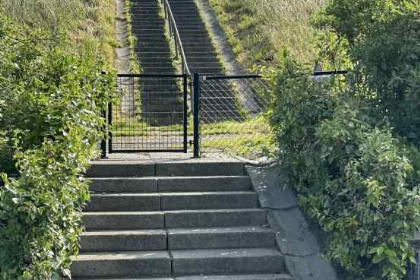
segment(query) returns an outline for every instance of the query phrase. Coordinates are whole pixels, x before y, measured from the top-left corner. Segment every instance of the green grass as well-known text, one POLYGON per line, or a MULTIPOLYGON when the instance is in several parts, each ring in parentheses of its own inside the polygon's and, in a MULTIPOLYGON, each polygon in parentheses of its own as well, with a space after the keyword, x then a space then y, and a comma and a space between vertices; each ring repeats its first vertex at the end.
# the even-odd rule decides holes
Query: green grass
POLYGON ((64 30, 70 35, 69 46, 69 51, 77 52, 83 49, 90 48, 99 51, 107 57, 108 67, 113 68, 115 56, 114 49, 118 44, 115 38, 115 17, 116 13, 114 0, 18 0, 0 0, 0 12, 9 16, 15 21, 19 23, 26 24, 34 28, 38 28, 46 30, 50 30, 54 33, 59 34, 64 30))
MULTIPOLYGON (((200 129, 202 135, 252 135, 258 133, 266 133, 268 125, 266 123, 264 117, 259 117, 254 119, 241 122, 233 121, 228 121, 216 123, 201 124, 200 129)), ((117 120, 112 126, 112 130, 114 131, 114 135, 122 136, 126 136, 130 135, 135 136, 140 136, 147 135, 147 130, 152 131, 174 131, 182 129, 182 124, 178 124, 166 126, 150 126, 144 122, 136 122, 125 120, 117 120)), ((193 123, 191 119, 188 124, 189 130, 189 135, 193 135, 193 123)))
POLYGON ((281 61, 283 50, 286 49, 295 57, 311 66, 315 65, 316 52, 313 44, 316 34, 315 30, 310 24, 311 18, 326 0, 213 0, 209 0, 214 8, 236 54, 238 59, 249 71, 253 71, 255 66, 265 66, 269 67, 274 66, 281 61))
MULTIPOLYGON (((238 155, 249 158, 257 158, 275 150, 274 139, 274 134, 270 132, 270 128, 263 116, 241 122, 232 121, 228 121, 216 123, 201 124, 200 129, 202 150, 207 153, 216 152, 221 152, 229 154, 238 155)), ((120 120, 112 125, 113 136, 117 137, 124 136, 134 136, 152 138, 161 136, 168 132, 168 136, 179 137, 183 136, 183 127, 181 124, 177 125, 163 126, 150 126, 143 122, 126 122, 120 120)), ((188 135, 191 139, 193 135, 193 124, 190 120, 188 127, 188 135)))

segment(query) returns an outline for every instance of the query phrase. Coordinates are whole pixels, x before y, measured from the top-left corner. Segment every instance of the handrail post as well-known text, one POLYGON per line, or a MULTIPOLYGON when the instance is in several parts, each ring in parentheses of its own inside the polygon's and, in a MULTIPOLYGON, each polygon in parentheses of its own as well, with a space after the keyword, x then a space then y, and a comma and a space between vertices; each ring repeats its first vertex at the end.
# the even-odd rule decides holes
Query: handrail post
POLYGON ((199 124, 199 119, 200 99, 200 76, 198 73, 194 73, 194 89, 193 93, 194 107, 193 113, 194 117, 194 157, 199 159, 200 155, 200 145, 199 124))

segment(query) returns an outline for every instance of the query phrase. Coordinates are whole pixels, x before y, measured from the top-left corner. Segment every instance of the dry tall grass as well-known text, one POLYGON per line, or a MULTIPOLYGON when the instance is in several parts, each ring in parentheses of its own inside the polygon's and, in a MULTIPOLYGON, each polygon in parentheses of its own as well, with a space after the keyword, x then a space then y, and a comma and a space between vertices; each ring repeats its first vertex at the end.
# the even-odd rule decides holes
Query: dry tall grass
POLYGON ((36 28, 47 29, 53 32, 58 32, 64 30, 68 32, 75 44, 82 43, 90 44, 94 47, 99 45, 102 52, 112 61, 114 57, 114 48, 116 43, 115 36, 115 5, 114 0, 0 0, 0 12, 5 13, 16 21, 36 28))
POLYGON ((319 10, 322 5, 327 0, 210 0, 210 2, 216 10, 219 16, 220 21, 228 34, 240 61, 250 68, 255 64, 270 65, 278 62, 281 58, 283 49, 288 49, 292 55, 311 65, 315 63, 315 58, 316 54, 313 44, 316 31, 311 27, 310 23, 311 19, 315 12, 319 10))

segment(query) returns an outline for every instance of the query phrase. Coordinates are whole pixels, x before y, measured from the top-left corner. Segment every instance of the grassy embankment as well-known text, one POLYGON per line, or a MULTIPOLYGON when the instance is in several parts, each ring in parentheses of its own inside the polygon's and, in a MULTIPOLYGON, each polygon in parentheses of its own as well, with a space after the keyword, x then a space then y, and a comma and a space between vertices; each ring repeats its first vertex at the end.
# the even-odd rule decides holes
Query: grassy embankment
POLYGON ((105 56, 107 60, 107 65, 111 70, 114 66, 115 52, 114 50, 118 45, 115 34, 115 5, 114 0, 93 0, 89 1, 75 0, 24 0, 20 1, 10 0, 4 0, 0 2, 0 12, 8 16, 17 23, 26 24, 32 27, 41 29, 51 31, 58 36, 69 36, 69 51, 74 52, 83 52, 87 50, 90 52, 105 56))
POLYGON ((281 61, 284 49, 287 49, 291 54, 312 67, 315 63, 316 52, 313 43, 317 32, 310 26, 311 18, 326 0, 209 0, 218 15, 219 20, 227 35, 237 57, 238 61, 242 63, 248 71, 254 71, 256 66, 274 67, 281 61))
MULTIPOLYGON (((324 0, 208 0, 215 10, 221 25, 227 35, 238 61, 244 66, 245 70, 251 73, 273 69, 281 63, 284 50, 288 50, 290 54, 311 67, 315 66, 316 51, 314 47, 316 32, 310 23, 315 12, 319 10, 324 0)), ((215 140, 202 144, 210 149, 222 146, 228 151, 246 156, 254 157, 264 155, 263 151, 274 151, 274 137, 269 133, 270 127, 262 117, 255 120, 250 119, 246 122, 234 124, 230 123, 225 126, 219 125, 217 133, 223 130, 232 132, 232 126, 237 135, 236 140, 229 141, 213 139, 215 140), (251 134, 243 134, 242 127, 253 128, 251 134)), ((203 135, 208 131, 204 130, 203 135)), ((207 132, 212 134, 211 130, 207 132)))

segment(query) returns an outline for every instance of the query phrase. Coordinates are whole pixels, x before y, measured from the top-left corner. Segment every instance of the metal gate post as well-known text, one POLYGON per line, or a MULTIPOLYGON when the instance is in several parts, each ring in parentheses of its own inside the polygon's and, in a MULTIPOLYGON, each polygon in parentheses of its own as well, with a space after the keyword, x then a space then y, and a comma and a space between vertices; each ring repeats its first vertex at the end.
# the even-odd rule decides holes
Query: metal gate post
POLYGON ((196 158, 200 157, 200 145, 199 124, 199 119, 200 99, 200 75, 196 73, 194 75, 194 90, 193 92, 194 108, 193 112, 194 116, 194 157, 196 158))
POLYGON ((107 117, 106 110, 103 110, 102 112, 102 116, 104 120, 103 131, 103 138, 101 142, 101 158, 104 159, 107 157, 106 143, 107 131, 107 117))
POLYGON ((183 97, 184 123, 184 153, 187 153, 188 151, 188 126, 188 75, 186 74, 184 74, 183 81, 183 97))
POLYGON ((108 144, 109 146, 109 153, 113 153, 113 143, 112 138, 113 134, 112 133, 112 109, 113 111, 112 100, 108 105, 108 118, 109 136, 108 144))

